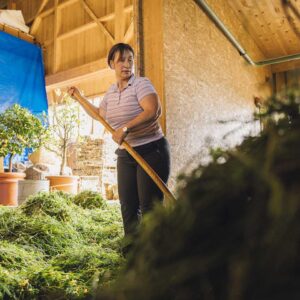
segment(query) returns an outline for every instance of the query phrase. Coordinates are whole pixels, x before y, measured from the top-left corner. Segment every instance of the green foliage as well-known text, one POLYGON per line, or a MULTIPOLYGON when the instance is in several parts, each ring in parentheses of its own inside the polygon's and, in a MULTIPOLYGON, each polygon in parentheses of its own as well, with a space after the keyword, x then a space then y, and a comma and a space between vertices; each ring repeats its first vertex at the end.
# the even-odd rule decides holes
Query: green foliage
POLYGON ((25 148, 39 148, 48 136, 48 131, 43 125, 41 120, 32 114, 26 109, 16 104, 0 114, 0 157, 3 157, 10 153, 11 158, 16 154, 21 154, 25 148))
POLYGON ((55 153, 59 157, 61 158, 61 164, 60 175, 63 175, 64 169, 66 165, 67 150, 74 141, 74 137, 76 137, 76 132, 78 129, 80 121, 79 118, 79 108, 72 99, 66 92, 62 97, 62 101, 60 106, 53 106, 53 123, 49 127, 51 138, 45 146, 47 149, 55 153))
MULTIPOLYGON (((300 241, 300 204, 299 200, 300 186, 300 98, 299 89, 283 97, 274 97, 267 103, 261 116, 265 128, 259 136, 247 138, 236 150, 224 151, 212 151, 213 159, 209 165, 196 168, 191 175, 182 176, 179 183, 182 188, 178 192, 178 202, 172 207, 167 209, 159 207, 145 219, 123 276, 117 283, 107 299, 121 299, 158 300, 213 299, 264 300, 299 299, 300 267, 299 249, 300 241)), ((99 295, 99 299, 105 299, 103 295, 99 295)))
POLYGON ((95 286, 109 286, 115 279, 120 268, 123 264, 123 259, 120 253, 120 244, 123 233, 119 205, 111 205, 91 210, 75 204, 73 196, 62 192, 43 193, 31 197, 18 208, 0 207, 0 299, 91 299, 95 286))
POLYGON ((88 209, 97 208, 101 208, 107 206, 107 204, 105 200, 103 198, 101 194, 96 192, 90 191, 87 190, 80 193, 74 197, 74 203, 84 208, 90 208, 88 209))

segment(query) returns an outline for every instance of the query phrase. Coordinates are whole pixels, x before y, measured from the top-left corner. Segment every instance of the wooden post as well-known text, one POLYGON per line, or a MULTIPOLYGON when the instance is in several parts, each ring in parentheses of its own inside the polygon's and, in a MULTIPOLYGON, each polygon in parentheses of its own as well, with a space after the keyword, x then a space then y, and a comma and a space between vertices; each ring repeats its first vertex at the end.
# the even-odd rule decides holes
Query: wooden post
POLYGON ((124 0, 115 0, 115 41, 116 43, 123 42, 124 36, 125 19, 124 18, 124 0))
POLYGON ((16 10, 17 8, 16 0, 9 0, 8 5, 8 9, 11 10, 16 10))
POLYGON ((141 24, 142 28, 140 37, 141 49, 140 49, 143 61, 142 62, 142 68, 141 73, 152 81, 157 91, 161 101, 162 109, 161 125, 164 132, 166 135, 166 106, 165 99, 164 76, 164 61, 163 26, 164 26, 163 19, 163 0, 153 0, 151 1, 136 1, 142 6, 139 10, 142 15, 141 24))

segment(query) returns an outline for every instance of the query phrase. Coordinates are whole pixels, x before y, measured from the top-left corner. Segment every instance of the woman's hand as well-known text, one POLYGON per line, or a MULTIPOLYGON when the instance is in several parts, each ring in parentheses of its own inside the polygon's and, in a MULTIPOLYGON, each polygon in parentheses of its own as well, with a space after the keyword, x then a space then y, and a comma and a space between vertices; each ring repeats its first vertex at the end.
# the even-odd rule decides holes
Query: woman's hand
POLYGON ((121 145, 123 141, 127 135, 129 133, 124 132, 123 129, 124 128, 119 128, 116 130, 115 131, 112 136, 113 140, 118 144, 121 145))
POLYGON ((74 86, 73 86, 69 88, 67 92, 73 99, 77 100, 77 98, 81 96, 81 94, 79 90, 74 86))

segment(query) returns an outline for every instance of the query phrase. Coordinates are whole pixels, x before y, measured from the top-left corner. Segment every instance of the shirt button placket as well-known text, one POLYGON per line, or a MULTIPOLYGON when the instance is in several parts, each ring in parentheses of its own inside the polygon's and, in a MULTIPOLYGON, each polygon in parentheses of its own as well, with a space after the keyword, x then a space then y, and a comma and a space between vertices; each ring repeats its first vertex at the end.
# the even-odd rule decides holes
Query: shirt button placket
POLYGON ((120 104, 121 96, 121 92, 119 92, 118 95, 118 104, 120 104))

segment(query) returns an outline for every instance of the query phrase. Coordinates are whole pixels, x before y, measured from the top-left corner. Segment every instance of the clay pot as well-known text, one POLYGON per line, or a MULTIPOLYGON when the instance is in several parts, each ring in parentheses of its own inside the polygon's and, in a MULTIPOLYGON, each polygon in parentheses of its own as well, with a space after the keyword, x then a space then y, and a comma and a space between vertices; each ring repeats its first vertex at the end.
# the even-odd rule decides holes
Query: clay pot
POLYGON ((3 157, 0 157, 0 172, 4 172, 4 166, 3 157))
POLYGON ((58 190, 71 193, 73 194, 77 194, 78 190, 78 185, 79 177, 77 176, 67 176, 62 175, 58 176, 46 176, 46 180, 47 178, 50 182, 50 191, 57 190, 58 190))
POLYGON ((24 179, 25 175, 25 173, 5 172, 1 172, 0 175, 0 203, 1 205, 12 206, 17 206, 18 204, 18 181, 24 179))

